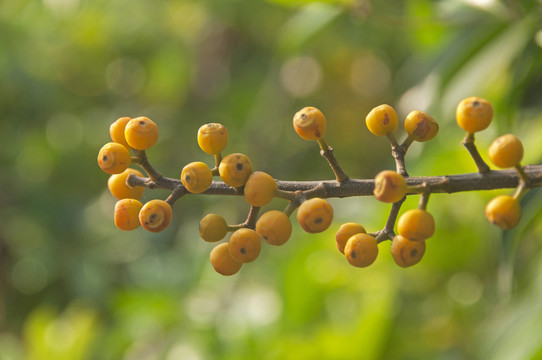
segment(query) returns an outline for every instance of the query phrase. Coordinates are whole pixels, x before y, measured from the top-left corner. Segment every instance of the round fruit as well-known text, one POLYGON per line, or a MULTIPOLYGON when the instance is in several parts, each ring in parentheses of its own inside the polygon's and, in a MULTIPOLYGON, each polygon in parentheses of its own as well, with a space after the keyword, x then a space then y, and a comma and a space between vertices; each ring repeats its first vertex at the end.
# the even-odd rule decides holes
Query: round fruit
POLYGON ((212 172, 208 165, 202 162, 193 162, 183 167, 181 174, 181 181, 188 191, 192 193, 201 193, 208 189, 212 182, 212 172))
POLYGON ((491 103, 483 98, 475 97, 469 97, 460 102, 456 110, 456 117, 458 125, 464 130, 470 133, 478 132, 487 128, 491 122, 493 117, 493 109, 491 103))
POLYGON ((412 139, 416 141, 423 142, 427 141, 431 139, 438 133, 439 127, 438 123, 429 115, 421 111, 411 111, 407 116, 405 120, 404 126, 407 133, 412 139))
POLYGON ((199 231, 200 237, 204 240, 208 242, 216 242, 222 240, 226 235, 228 230, 228 226, 224 218, 218 215, 214 214, 207 214, 200 222, 199 227, 199 231))
POLYGON ((511 134, 506 134, 495 139, 490 146, 488 152, 489 157, 493 164, 501 168, 507 168, 519 165, 523 157, 524 149, 520 140, 515 136, 511 134))
POLYGON ((425 241, 414 241, 410 240, 403 236, 397 234, 392 241, 391 248, 391 253, 393 258, 397 265, 406 268, 414 265, 418 263, 422 258, 424 254, 426 249, 426 245, 425 241))
POLYGON ((125 128, 127 124, 131 119, 130 117, 122 117, 113 122, 110 126, 110 134, 111 138, 113 141, 122 145, 129 149, 130 147, 127 142, 125 136, 125 128))
POLYGON ((425 210, 419 209, 412 209, 405 212, 399 219, 397 225, 397 229, 399 234, 413 241, 420 241, 428 239, 434 234, 435 228, 435 223, 432 215, 425 210))
POLYGON ((132 119, 126 124, 125 131, 125 138, 127 142, 132 148, 140 150, 145 150, 153 146, 157 142, 158 138, 158 128, 156 124, 150 119, 146 117, 138 117, 132 119))
POLYGON ((246 228, 241 228, 233 233, 229 241, 230 247, 229 245, 230 256, 237 261, 243 263, 248 263, 254 261, 259 256, 261 249, 261 239, 257 232, 254 230, 246 228))
POLYGON ((136 170, 131 168, 127 168, 123 173, 111 175, 108 181, 108 187, 112 195, 119 199, 131 198, 132 199, 140 199, 143 195, 145 187, 141 186, 130 187, 127 183, 127 178, 131 175, 143 177, 142 173, 136 170))
POLYGON ((325 231, 331 224, 333 219, 333 209, 327 200, 319 198, 313 198, 301 203, 297 212, 297 220, 305 231, 309 233, 317 233, 325 231))
POLYGON ((366 230, 363 226, 356 223, 345 223, 340 227, 335 236, 336 242, 337 247, 340 252, 344 254, 344 249, 348 239, 354 235, 361 233, 366 233, 366 230))
POLYGON ((256 171, 250 175, 245 185, 244 190, 244 195, 245 199, 250 205, 255 206, 261 207, 269 203, 273 198, 277 189, 277 185, 275 180, 271 176, 264 172, 256 171))
POLYGON ((397 129, 398 123, 398 118, 397 114, 394 109, 390 106, 386 104, 382 104, 372 109, 369 113, 366 118, 366 125, 370 132, 378 136, 384 136, 388 134, 392 133, 397 129))
POLYGON ((348 240, 345 246, 344 252, 349 263, 354 266, 362 268, 371 265, 376 260, 378 253, 378 246, 376 238, 370 235, 363 233, 358 233, 358 234, 351 236, 348 240))
POLYGON ((122 172, 127 169, 131 162, 131 157, 129 152, 127 148, 120 144, 115 142, 111 142, 106 144, 100 149, 97 160, 99 165, 101 169, 107 173, 112 174, 117 174, 122 172))
POLYGON ((252 172, 252 165, 248 157, 243 154, 239 153, 234 153, 228 155, 224 157, 220 163, 219 168, 219 173, 222 180, 228 185, 232 187, 239 187, 244 185, 247 181, 252 172))
POLYGON ((169 226, 170 222, 172 218, 172 209, 170 205, 166 201, 162 200, 155 199, 148 202, 143 206, 139 214, 139 220, 142 226, 147 230, 153 232, 160 232, 169 226))
POLYGON ((373 194, 377 200, 387 203, 394 203, 400 201, 406 195, 407 189, 407 185, 405 180, 403 176, 393 171, 389 170, 384 170, 375 176, 373 194))
POLYGON ((306 140, 315 140, 324 136, 326 129, 326 119, 322 112, 318 109, 314 107, 305 107, 296 113, 293 119, 293 125, 295 130, 300 137, 306 140))
POLYGON ((140 224, 138 216, 140 211, 143 206, 142 203, 137 200, 133 199, 122 199, 117 202, 115 206, 114 213, 114 220, 116 227, 122 230, 129 231, 136 229, 140 226, 140 224))
POLYGON ((233 275, 239 271, 242 265, 242 264, 231 257, 229 250, 229 243, 222 243, 213 248, 210 254, 210 260, 211 264, 217 273, 222 275, 227 276, 233 275))
POLYGON ((268 244, 278 246, 282 245, 288 241, 292 231, 292 226, 288 217, 284 212, 276 210, 270 210, 263 214, 258 220, 255 227, 256 231, 268 244))
POLYGON ((487 205, 485 211, 486 218, 491 222, 502 229, 507 230, 513 228, 518 224, 522 214, 522 210, 518 200, 508 195, 499 195, 490 201, 487 205))
POLYGON ((209 154, 213 155, 221 153, 227 145, 228 139, 228 132, 224 125, 217 123, 210 123, 201 126, 198 131, 197 140, 200 147, 203 151, 209 154))

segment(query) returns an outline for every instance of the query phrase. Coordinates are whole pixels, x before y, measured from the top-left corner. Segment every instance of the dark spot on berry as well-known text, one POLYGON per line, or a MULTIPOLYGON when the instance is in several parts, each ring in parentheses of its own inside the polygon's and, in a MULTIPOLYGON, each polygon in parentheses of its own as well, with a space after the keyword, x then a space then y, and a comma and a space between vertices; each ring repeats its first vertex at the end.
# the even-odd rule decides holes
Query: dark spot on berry
POLYGON ((389 121, 389 117, 387 113, 384 113, 384 118, 383 123, 384 125, 388 124, 390 120, 389 121))
POLYGON ((473 103, 473 107, 474 105, 475 107, 480 105, 480 102, 478 101, 474 101, 473 103))
POLYGON ((415 249, 413 249, 410 253, 411 258, 415 258, 417 254, 417 250, 415 249))
POLYGON ((302 113, 300 117, 304 120, 308 117, 307 116, 305 113, 302 113))
POLYGON ((319 130, 317 128, 315 131, 315 136, 319 138, 320 136, 321 138, 321 134, 319 130))
POLYGON ((244 167, 242 163, 237 163, 236 166, 236 170, 238 171, 242 171, 244 167))
POLYGON ((241 254, 245 255, 247 252, 248 251, 244 248, 241 248, 240 251, 241 254))
POLYGON ((154 213, 150 215, 149 219, 150 223, 154 223, 154 222, 157 218, 157 214, 154 213))
POLYGON ((321 224, 323 221, 324 220, 320 217, 318 217, 314 219, 314 223, 317 224, 321 224))
POLYGON ((110 158, 106 155, 104 155, 102 159, 103 159, 103 161, 107 162, 109 159, 110 158))
POLYGON ((144 126, 146 122, 144 120, 140 120, 142 121, 139 121, 139 125, 143 126, 143 124, 144 126))
POLYGON ((356 252, 354 251, 353 250, 350 254, 352 259, 355 259, 357 256, 356 252))
POLYGON ((190 175, 186 175, 185 178, 185 182, 190 182, 191 180, 191 179, 190 175))
POLYGON ((265 235, 263 236, 264 240, 269 240, 268 236, 265 235))

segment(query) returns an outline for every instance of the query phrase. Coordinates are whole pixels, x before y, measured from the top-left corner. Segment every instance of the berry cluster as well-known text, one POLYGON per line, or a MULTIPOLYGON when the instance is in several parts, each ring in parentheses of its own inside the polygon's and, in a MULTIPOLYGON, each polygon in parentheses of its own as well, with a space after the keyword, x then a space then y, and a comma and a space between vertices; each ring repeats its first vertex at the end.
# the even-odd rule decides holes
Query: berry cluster
POLYGON ((152 232, 160 232, 169 226, 172 216, 172 205, 185 194, 242 195, 250 206, 249 214, 243 224, 229 225, 221 215, 208 214, 201 221, 199 227, 200 237, 207 242, 218 243, 232 233, 228 240, 217 245, 210 251, 210 263, 217 272, 223 275, 232 275, 238 272, 244 263, 250 263, 258 258, 263 243, 276 246, 285 245, 292 233, 291 214, 297 210, 296 218, 302 229, 309 233, 319 233, 328 229, 333 221, 333 208, 325 198, 370 195, 382 202, 392 204, 388 220, 383 229, 369 234, 361 224, 351 222, 341 225, 335 236, 337 248, 346 258, 347 262, 356 267, 367 267, 377 259, 380 242, 391 240, 391 253, 394 260, 401 268, 418 264, 427 249, 425 241, 435 233, 435 221, 427 209, 429 197, 432 193, 466 191, 484 184, 486 189, 517 187, 514 196, 501 195, 492 200, 486 207, 486 218, 503 229, 510 229, 518 223, 521 215, 519 200, 526 191, 540 183, 540 172, 531 175, 520 165, 523 155, 523 146, 515 136, 508 134, 497 138, 489 148, 489 158, 499 168, 516 168, 515 175, 505 171, 491 171, 480 155, 474 143, 474 134, 488 127, 492 119, 493 109, 488 100, 472 97, 462 101, 457 108, 457 122, 468 134, 463 142, 480 171, 470 178, 465 176, 426 177, 410 178, 405 167, 405 153, 414 142, 425 142, 436 136, 440 125, 424 111, 413 111, 406 116, 404 123, 406 137, 400 144, 395 136, 399 121, 396 111, 389 105, 376 106, 366 117, 365 124, 373 135, 388 137, 397 170, 383 170, 372 180, 350 179, 338 163, 331 148, 325 140, 326 119, 321 111, 313 107, 303 108, 294 115, 293 128, 302 139, 318 142, 321 155, 328 161, 336 180, 308 182, 280 181, 262 171, 254 171, 250 158, 240 153, 222 154, 228 144, 228 131, 224 125, 216 123, 205 124, 198 129, 197 139, 200 149, 215 158, 213 168, 200 161, 192 162, 183 167, 179 180, 164 177, 150 165, 145 152, 158 141, 158 126, 146 117, 121 117, 110 126, 111 141, 101 148, 98 155, 98 164, 110 177, 107 185, 113 196, 119 199, 114 209, 114 222, 119 229, 129 231, 141 227, 152 232), (151 200, 144 204, 139 201, 146 187, 171 189, 171 195, 165 200, 151 200), (408 210, 398 216, 406 196, 419 193, 420 200, 417 208, 408 210), (288 203, 284 210, 268 210, 259 216, 260 209, 270 203, 274 197, 285 199, 288 203), (147 175, 129 167, 132 163, 139 165, 147 175), (216 176, 222 181, 212 181, 216 176), (471 181, 476 176, 478 183, 471 181))

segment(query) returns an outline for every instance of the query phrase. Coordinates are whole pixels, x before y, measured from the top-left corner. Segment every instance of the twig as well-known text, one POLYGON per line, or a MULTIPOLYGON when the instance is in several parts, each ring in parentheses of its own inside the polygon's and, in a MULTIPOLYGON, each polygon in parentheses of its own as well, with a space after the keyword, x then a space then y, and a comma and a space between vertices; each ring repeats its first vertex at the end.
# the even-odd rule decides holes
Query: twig
POLYGON ((468 133, 462 142, 462 143, 469 152, 475 163, 478 169, 479 173, 484 174, 490 172, 490 168, 484 161, 481 157, 474 142, 475 140, 474 133, 468 133))

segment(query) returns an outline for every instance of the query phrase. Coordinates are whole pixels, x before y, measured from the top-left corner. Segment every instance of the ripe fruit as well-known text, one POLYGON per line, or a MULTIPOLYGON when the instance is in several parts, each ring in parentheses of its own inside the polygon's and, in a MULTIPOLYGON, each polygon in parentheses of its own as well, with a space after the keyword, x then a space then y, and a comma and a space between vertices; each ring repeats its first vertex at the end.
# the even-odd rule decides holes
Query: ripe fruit
POLYGON ((300 137, 306 140, 315 140, 324 136, 326 129, 326 121, 325 117, 322 112, 318 109, 314 107, 305 107, 296 113, 293 119, 293 123, 294 129, 300 137))
POLYGON ((394 109, 390 106, 386 104, 382 104, 372 109, 366 117, 366 125, 370 132, 378 136, 384 136, 388 134, 393 133, 397 129, 398 123, 398 118, 397 114, 394 109))
POLYGON ((219 173, 222 180, 228 185, 232 187, 239 187, 244 185, 247 181, 249 177, 252 172, 252 165, 248 157, 243 154, 239 153, 234 153, 228 155, 224 157, 220 163, 219 168, 219 173))
POLYGON ((130 147, 126 141, 125 134, 125 130, 126 124, 132 119, 129 117, 122 117, 113 122, 110 126, 110 136, 113 141, 122 145, 129 149, 130 147))
POLYGON ((133 199, 122 199, 117 202, 115 206, 114 213, 114 220, 115 224, 119 229, 127 231, 133 230, 139 227, 140 225, 138 216, 140 211, 143 206, 142 203, 137 200, 133 199))
POLYGON ((112 195, 119 199, 131 198, 132 199, 140 199, 143 195, 145 188, 146 187, 140 186, 131 187, 127 185, 127 178, 132 174, 135 176, 143 177, 142 173, 136 170, 131 168, 127 168, 123 173, 111 175, 108 181, 108 187, 112 195))
POLYGON ((229 242, 230 246, 229 247, 230 254, 232 258, 239 262, 244 263, 248 263, 253 261, 259 256, 261 249, 261 239, 257 232, 254 230, 246 228, 242 228, 235 231, 232 235, 229 242))
POLYGON ((360 233, 350 237, 345 246, 344 252, 349 263, 354 266, 362 268, 371 265, 375 261, 378 254, 378 246, 376 238, 370 235, 364 233, 360 233))
POLYGON ((284 212, 276 210, 270 210, 263 214, 258 220, 255 227, 256 231, 268 244, 278 246, 283 244, 288 241, 292 231, 292 226, 288 217, 284 212))
POLYGON ((333 219, 333 210, 328 201, 320 198, 312 198, 302 203, 299 207, 297 213, 297 220, 305 231, 309 233, 317 233, 325 231, 331 224, 333 219))
POLYGON ((143 206, 139 214, 139 220, 142 226, 147 230, 153 232, 160 232, 169 226, 172 216, 172 208, 166 201, 162 200, 155 199, 148 202, 143 206))
POLYGON ((397 225, 397 229, 399 234, 413 241, 421 241, 431 237, 434 233, 435 229, 435 223, 432 215, 425 210, 419 209, 412 209, 405 212, 399 219, 397 225))
POLYGON ((488 152, 489 157, 492 163, 501 168, 507 168, 519 165, 523 157, 524 151, 521 141, 515 136, 511 134, 506 134, 495 139, 490 146, 488 152))
POLYGON ((193 162, 183 167, 181 174, 181 181, 188 191, 192 193, 201 193, 208 189, 212 182, 212 172, 208 165, 202 162, 193 162))
POLYGON ((458 105, 456 112, 457 123, 461 128, 469 133, 474 133, 486 129, 492 121, 493 113, 493 109, 491 103, 483 98, 475 97, 470 97, 461 101, 458 105))
POLYGON ((244 196, 246 201, 251 205, 260 207, 265 205, 269 203, 273 198, 277 189, 277 185, 275 180, 271 176, 264 172, 256 171, 250 175, 245 185, 244 190, 244 196))
POLYGON ((156 124, 150 119, 146 117, 138 117, 132 119, 126 124, 125 131, 125 138, 127 142, 132 148, 140 150, 145 150, 153 146, 157 142, 158 138, 158 128, 156 124))
POLYGON ((422 258, 424 254, 426 249, 426 245, 425 241, 414 241, 410 240, 403 236, 397 234, 392 241, 391 248, 391 253, 393 258, 397 265, 406 268, 414 265, 418 263, 422 258))
POLYGON ((518 200, 511 196, 507 195, 499 195, 490 201, 487 205, 485 210, 485 214, 488 220, 494 224, 505 230, 513 228, 518 224, 521 217, 522 210, 518 200))
POLYGON ((239 271, 242 265, 242 264, 231 257, 229 250, 229 243, 221 243, 212 249, 210 256, 210 261, 212 265, 216 272, 222 275, 227 276, 233 275, 239 271))
POLYGON ((400 201, 405 195, 407 191, 407 185, 405 180, 403 176, 393 171, 389 170, 384 170, 375 177, 373 194, 377 200, 387 203, 394 203, 400 201))
POLYGON ((336 242, 337 247, 340 252, 344 254, 344 249, 348 239, 354 235, 361 233, 366 233, 366 230, 363 226, 356 223, 345 223, 340 227, 335 236, 336 242))
POLYGON ((228 137, 228 132, 224 125, 217 123, 210 123, 201 126, 198 131, 197 140, 200 147, 203 151, 209 154, 213 155, 221 153, 227 145, 228 137))
POLYGON ((127 148, 120 144, 115 142, 111 142, 106 144, 100 149, 97 160, 99 165, 101 169, 107 173, 112 174, 117 174, 122 172, 127 169, 131 162, 131 157, 129 152, 127 148))
POLYGON ((404 126, 407 133, 412 139, 416 141, 423 142, 427 141, 431 139, 438 133, 439 127, 438 123, 430 116, 424 112, 420 111, 411 111, 407 116, 405 120, 404 126))
POLYGON ((204 240, 208 242, 216 242, 222 240, 226 236, 227 232, 227 224, 224 218, 218 215, 214 214, 207 214, 200 222, 199 227, 199 231, 200 237, 204 240))

